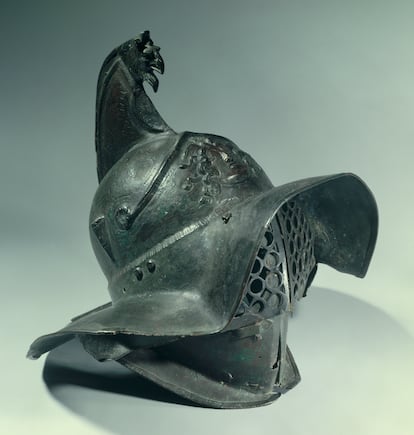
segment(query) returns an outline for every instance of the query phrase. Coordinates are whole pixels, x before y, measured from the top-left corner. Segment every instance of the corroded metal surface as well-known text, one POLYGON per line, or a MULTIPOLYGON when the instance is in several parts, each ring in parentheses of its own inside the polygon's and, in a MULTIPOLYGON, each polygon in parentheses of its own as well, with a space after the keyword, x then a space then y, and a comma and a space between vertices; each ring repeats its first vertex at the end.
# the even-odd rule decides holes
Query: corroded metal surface
POLYGON ((365 275, 374 248, 377 231, 377 209, 371 192, 359 178, 350 173, 304 179, 275 188, 257 163, 228 139, 210 134, 188 132, 176 133, 162 119, 144 90, 145 80, 156 92, 159 82, 154 72, 163 73, 165 64, 147 31, 112 51, 104 62, 98 80, 96 123, 96 146, 99 184, 90 213, 90 235, 95 254, 108 280, 111 302, 77 317, 59 331, 39 338, 31 345, 28 356, 35 358, 74 337, 78 337, 86 350, 98 360, 112 359, 174 392, 205 406, 228 408, 259 406, 275 399, 299 382, 300 376, 286 342, 288 316, 297 302, 305 295, 316 273, 317 263, 325 263, 340 271, 361 277, 365 275))

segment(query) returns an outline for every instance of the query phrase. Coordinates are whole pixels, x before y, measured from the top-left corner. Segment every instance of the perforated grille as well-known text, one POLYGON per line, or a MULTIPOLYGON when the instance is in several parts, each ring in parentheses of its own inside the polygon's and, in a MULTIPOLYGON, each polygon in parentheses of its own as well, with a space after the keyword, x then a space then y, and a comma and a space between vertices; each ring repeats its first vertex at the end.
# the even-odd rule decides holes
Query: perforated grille
POLYGON ((283 205, 277 215, 286 251, 287 262, 289 274, 289 282, 292 294, 297 300, 304 296, 307 288, 310 284, 315 272, 316 261, 314 255, 314 239, 309 225, 303 212, 297 202, 293 201, 289 201, 283 205))
POLYGON ((267 228, 250 273, 247 285, 244 291, 244 297, 235 318, 239 318, 246 314, 259 315, 263 318, 271 317, 285 311, 289 303, 292 304, 294 299, 300 299, 305 293, 311 282, 316 271, 316 261, 314 255, 314 240, 309 223, 297 202, 290 201, 284 204, 267 228))
POLYGON ((286 272, 286 262, 281 238, 276 219, 274 219, 267 228, 260 248, 257 253, 249 278, 245 291, 245 295, 240 306, 236 318, 248 313, 255 314, 259 314, 264 318, 272 316, 286 309, 288 302, 288 289, 286 289, 284 276, 286 272))

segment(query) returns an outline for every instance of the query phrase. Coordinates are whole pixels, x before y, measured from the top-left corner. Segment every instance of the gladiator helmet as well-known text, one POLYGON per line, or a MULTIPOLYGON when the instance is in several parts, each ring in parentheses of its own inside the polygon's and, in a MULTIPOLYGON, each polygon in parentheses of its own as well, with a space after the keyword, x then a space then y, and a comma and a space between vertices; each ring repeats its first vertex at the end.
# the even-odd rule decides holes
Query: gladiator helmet
POLYGON ((306 293, 315 275, 318 263, 324 263, 340 271, 360 277, 365 276, 373 251, 377 233, 377 208, 371 192, 357 176, 347 173, 305 179, 275 187, 257 163, 228 139, 216 135, 188 132, 176 133, 162 119, 144 90, 145 81, 157 92, 158 80, 154 72, 163 73, 164 63, 147 30, 112 51, 104 62, 98 80, 96 114, 96 145, 99 186, 92 203, 89 224, 92 247, 107 279, 111 302, 76 317, 60 331, 37 338, 27 354, 33 359, 77 336, 86 351, 99 361, 113 360, 159 385, 203 406, 219 408, 240 408, 257 406, 271 402, 298 383, 300 375, 286 341, 288 319, 296 304, 306 293))

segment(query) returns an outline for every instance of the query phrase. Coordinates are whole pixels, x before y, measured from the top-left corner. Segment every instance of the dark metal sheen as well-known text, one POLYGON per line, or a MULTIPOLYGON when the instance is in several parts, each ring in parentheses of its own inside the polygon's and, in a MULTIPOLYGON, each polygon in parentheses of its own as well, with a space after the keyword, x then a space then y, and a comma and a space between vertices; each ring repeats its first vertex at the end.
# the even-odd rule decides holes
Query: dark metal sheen
POLYGON ((27 354, 33 359, 76 336, 81 341, 86 351, 99 361, 115 360, 142 376, 186 398, 205 406, 219 408, 239 408, 257 406, 273 401, 300 381, 300 375, 286 342, 288 318, 298 300, 304 297, 315 275, 318 263, 325 263, 340 271, 361 277, 365 276, 375 245, 378 221, 375 200, 366 185, 354 174, 340 174, 304 179, 275 188, 257 163, 228 139, 216 135, 188 132, 176 133, 162 119, 144 90, 145 81, 157 92, 159 82, 154 72, 163 73, 164 63, 147 30, 112 51, 105 61, 99 74, 96 110, 96 147, 99 185, 92 204, 89 221, 92 247, 107 279, 111 302, 78 316, 60 331, 37 338, 27 354))

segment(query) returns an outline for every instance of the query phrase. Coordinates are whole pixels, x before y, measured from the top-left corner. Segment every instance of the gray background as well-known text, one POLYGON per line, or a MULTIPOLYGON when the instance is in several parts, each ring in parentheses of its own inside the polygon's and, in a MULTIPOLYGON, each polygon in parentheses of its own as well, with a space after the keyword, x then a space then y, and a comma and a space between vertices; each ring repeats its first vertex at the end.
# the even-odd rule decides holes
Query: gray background
POLYGON ((0 150, 0 269, 2 284, 0 395, 0 432, 18 434, 99 434, 106 433, 179 434, 270 433, 297 434, 411 434, 414 427, 409 393, 414 387, 412 371, 414 330, 412 278, 414 238, 413 174, 414 154, 414 3, 410 1, 352 0, 298 1, 145 1, 71 1, 1 2, 0 19, 0 150), (355 172, 365 180, 377 198, 380 214, 380 231, 376 252, 366 280, 359 280, 321 266, 309 298, 301 303, 299 315, 292 320, 288 340, 304 379, 298 387, 271 406, 253 410, 216 411, 148 401, 74 387, 49 395, 41 379, 42 361, 30 362, 23 358, 29 344, 37 336, 60 328, 73 316, 107 301, 106 284, 89 245, 87 225, 89 207, 97 185, 93 137, 96 80, 102 62, 112 48, 148 28, 167 65, 154 103, 175 131, 189 130, 215 133, 228 137, 256 158, 277 185, 303 177, 346 171, 355 172))

